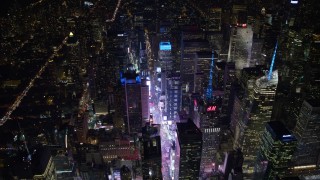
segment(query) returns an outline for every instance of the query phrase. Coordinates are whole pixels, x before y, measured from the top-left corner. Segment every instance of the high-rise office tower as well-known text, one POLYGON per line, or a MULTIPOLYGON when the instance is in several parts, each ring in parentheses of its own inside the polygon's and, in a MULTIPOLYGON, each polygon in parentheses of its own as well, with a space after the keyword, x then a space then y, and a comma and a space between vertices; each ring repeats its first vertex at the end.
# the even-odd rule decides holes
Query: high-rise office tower
POLYGON ((172 73, 168 73, 166 79, 167 83, 166 92, 167 99, 166 104, 167 109, 166 107, 167 113, 166 111, 167 119, 170 120, 177 120, 178 118, 178 114, 181 110, 181 88, 180 73, 176 73, 170 72, 172 73))
POLYGON ((201 24, 201 28, 205 29, 207 31, 220 31, 221 29, 221 24, 223 20, 222 13, 222 9, 220 3, 217 3, 217 1, 213 1, 201 2, 193 0, 189 2, 192 8, 198 11, 201 17, 204 19, 205 23, 203 23, 201 24))
POLYGON ((279 120, 283 122, 289 129, 293 129, 295 125, 297 118, 299 114, 300 108, 303 101, 303 93, 304 89, 303 86, 305 83, 304 78, 303 80, 305 66, 307 61, 304 52, 304 47, 302 41, 304 35, 293 30, 288 30, 287 34, 285 34, 279 38, 280 40, 279 48, 280 48, 282 52, 282 56, 283 64, 281 68, 279 68, 279 76, 281 77, 279 83, 279 89, 277 90, 275 107, 273 114, 274 118, 279 120))
POLYGON ((235 64, 232 62, 230 62, 225 65, 223 77, 223 90, 224 94, 223 95, 222 108, 221 115, 225 120, 227 124, 229 124, 231 120, 231 116, 233 107, 234 95, 234 88, 233 84, 236 78, 235 64))
POLYGON ((222 99, 220 98, 221 99, 216 99, 208 104, 202 105, 203 107, 199 109, 203 111, 201 112, 200 113, 200 129, 202 133, 202 138, 203 144, 202 142, 201 164, 200 168, 201 172, 200 176, 204 178, 204 177, 212 172, 215 167, 214 166, 218 164, 217 158, 217 154, 219 150, 219 147, 221 139, 222 127, 221 129, 220 112, 222 103, 222 99))
POLYGON ((160 42, 159 45, 158 59, 159 59, 161 71, 170 71, 172 68, 172 58, 171 49, 172 47, 170 42, 160 42))
POLYGON ((263 76, 263 67, 261 66, 256 66, 258 67, 250 68, 245 68, 243 69, 241 74, 240 81, 236 83, 233 87, 234 87, 233 94, 234 98, 233 105, 233 111, 231 115, 231 130, 234 136, 234 149, 239 148, 242 146, 244 135, 244 133, 247 127, 249 115, 251 111, 252 101, 251 103, 250 97, 252 97, 254 93, 253 87, 257 78, 263 76))
MULTIPOLYGON (((181 32, 180 47, 180 71, 181 75, 182 95, 182 108, 186 108, 186 109, 190 108, 192 101, 191 100, 189 95, 194 92, 194 81, 197 81, 197 85, 199 82, 201 85, 204 81, 201 82, 202 79, 201 75, 196 73, 195 71, 195 67, 196 65, 194 60, 197 52, 202 51, 207 51, 211 52, 210 44, 209 44, 208 40, 199 37, 198 35, 201 35, 201 33, 192 35, 183 31, 181 32), (195 73, 198 77, 194 80, 195 73)), ((190 109, 188 113, 192 113, 190 109)), ((212 61, 209 61, 209 65, 210 63, 212 61)))
POLYGON ((238 84, 235 84, 234 86, 233 101, 233 106, 232 113, 230 119, 231 119, 230 124, 230 129, 233 134, 233 145, 234 149, 236 149, 240 147, 243 140, 240 138, 243 138, 243 134, 245 130, 244 118, 245 111, 246 107, 246 102, 245 98, 246 98, 244 89, 238 84))
POLYGON ((319 166, 320 144, 320 103, 319 99, 310 99, 304 101, 301 108, 297 123, 294 129, 294 134, 298 141, 298 145, 297 150, 294 156, 294 160, 296 165, 315 165, 319 166))
POLYGON ((236 67, 237 71, 245 67, 249 67, 250 66, 251 54, 252 44, 253 34, 252 27, 247 22, 247 10, 245 5, 233 5, 232 10, 232 20, 231 24, 235 25, 231 28, 231 30, 229 46, 228 58, 227 62, 235 62, 236 67))
POLYGON ((66 42, 66 46, 68 47, 69 51, 68 58, 70 62, 67 62, 73 65, 78 65, 78 64, 80 60, 80 49, 79 40, 77 36, 72 32, 70 32, 68 38, 66 42))
POLYGON ((149 122, 150 113, 149 106, 149 85, 148 87, 146 79, 141 79, 141 104, 142 116, 143 124, 141 125, 144 125, 144 122, 149 122))
POLYGON ((214 71, 213 69, 214 75, 213 82, 212 82, 214 90, 218 91, 216 90, 223 91, 224 89, 224 82, 225 76, 226 62, 216 62, 214 63, 215 67, 214 65, 214 71))
POLYGON ((152 137, 145 139, 143 139, 143 146, 142 159, 142 163, 143 179, 162 179, 161 166, 162 168, 161 157, 161 145, 160 136, 154 136, 156 137, 152 137))
POLYGON ((260 136, 264 129, 265 123, 271 120, 272 109, 276 90, 278 82, 278 70, 272 72, 272 79, 268 80, 267 76, 263 76, 256 80, 253 87, 253 92, 251 96, 249 96, 249 104, 243 121, 245 126, 244 128, 245 130, 243 134, 243 140, 241 143, 241 147, 243 151, 244 157, 243 169, 245 174, 249 175, 253 173, 254 168, 255 160, 257 156, 257 152, 260 145, 260 136))
POLYGON ((319 98, 319 61, 318 63, 320 49, 319 46, 319 34, 318 30, 320 25, 316 18, 312 18, 317 16, 318 4, 313 0, 308 1, 297 0, 293 1, 286 1, 284 4, 283 15, 283 22, 286 22, 282 30, 282 34, 279 38, 282 60, 283 60, 282 67, 278 68, 281 81, 279 83, 281 87, 277 93, 277 108, 275 108, 274 117, 283 121, 289 129, 293 130, 296 124, 303 101, 308 98, 319 98))
MULTIPOLYGON (((184 92, 192 92, 194 88, 194 84, 193 79, 195 71, 195 65, 196 65, 194 61, 196 53, 200 51, 207 51, 211 52, 210 45, 208 41, 203 39, 184 40, 182 35, 181 46, 181 63, 180 67, 181 77, 183 89, 184 92)), ((211 59, 211 54, 210 56, 210 61, 211 59)))
POLYGON ((126 71, 121 79, 121 82, 123 86, 124 90, 124 110, 125 108, 124 117, 124 121, 126 132, 130 134, 140 132, 142 127, 144 118, 148 119, 148 101, 149 96, 148 92, 149 92, 148 86, 146 84, 140 83, 142 82, 138 74, 136 74, 135 70, 133 67, 133 65, 129 64, 126 69, 126 71))
POLYGON ((297 141, 295 137, 288 131, 282 122, 278 121, 266 122, 266 126, 261 139, 261 147, 258 155, 256 168, 255 171, 256 179, 267 179, 274 180, 277 176, 280 177, 284 175, 288 169, 291 160, 296 147, 296 143, 297 141))
POLYGON ((320 98, 320 85, 319 76, 320 72, 318 59, 320 50, 319 43, 320 36, 315 33, 311 35, 310 31, 304 32, 298 32, 290 29, 283 37, 282 46, 282 56, 283 64, 279 73, 280 78, 279 87, 277 91, 276 104, 277 108, 274 108, 274 112, 273 116, 278 119, 283 121, 289 129, 293 129, 295 127, 303 101, 309 98, 320 98))
POLYGON ((177 137, 178 141, 176 144, 176 149, 177 153, 175 154, 179 155, 176 160, 179 164, 179 179, 188 180, 192 180, 197 179, 199 178, 200 170, 201 155, 202 147, 202 134, 199 128, 197 128, 190 118, 187 123, 177 123, 177 137))
MULTIPOLYGON (((167 77, 171 71, 172 69, 172 60, 171 49, 172 47, 170 42, 168 41, 164 42, 160 42, 159 45, 158 58, 159 60, 157 65, 157 69, 160 69, 160 87, 162 95, 166 96, 168 92, 166 91, 168 90, 167 87, 169 84, 167 77)), ((160 100, 165 104, 161 107, 163 108, 165 113, 167 113, 169 103, 166 98, 160 100)))
POLYGON ((211 8, 209 9, 207 15, 208 13, 208 23, 207 21, 208 25, 207 24, 208 29, 206 30, 211 31, 221 31, 221 24, 222 18, 221 13, 222 15, 222 9, 221 7, 217 7, 217 4, 215 8, 211 8))
POLYGON ((139 67, 140 73, 142 78, 144 78, 148 77, 150 72, 148 70, 148 59, 147 55, 146 42, 144 32, 142 29, 139 29, 137 33, 138 35, 138 46, 137 50, 139 53, 139 67))
MULTIPOLYGON (((212 59, 212 52, 210 51, 200 51, 195 53, 194 62, 194 73, 193 77, 194 79, 193 92, 198 93, 202 96, 205 92, 206 94, 206 89, 208 85, 210 70, 210 66, 212 59)), ((214 55, 214 61, 217 61, 218 58, 218 54, 216 52, 214 55)))
POLYGON ((181 26, 181 35, 183 40, 200 39, 204 39, 205 37, 205 33, 196 25, 184 25, 186 26, 181 26))

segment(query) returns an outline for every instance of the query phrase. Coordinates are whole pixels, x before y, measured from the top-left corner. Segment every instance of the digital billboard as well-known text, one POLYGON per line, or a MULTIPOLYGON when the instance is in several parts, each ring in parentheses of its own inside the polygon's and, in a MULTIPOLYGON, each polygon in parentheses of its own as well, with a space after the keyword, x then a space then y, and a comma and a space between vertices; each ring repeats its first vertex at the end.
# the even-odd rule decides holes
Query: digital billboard
POLYGON ((170 51, 171 49, 171 43, 169 42, 160 42, 159 47, 160 45, 160 50, 166 51, 170 51))
POLYGON ((217 106, 211 105, 207 107, 207 112, 211 112, 216 111, 217 106))

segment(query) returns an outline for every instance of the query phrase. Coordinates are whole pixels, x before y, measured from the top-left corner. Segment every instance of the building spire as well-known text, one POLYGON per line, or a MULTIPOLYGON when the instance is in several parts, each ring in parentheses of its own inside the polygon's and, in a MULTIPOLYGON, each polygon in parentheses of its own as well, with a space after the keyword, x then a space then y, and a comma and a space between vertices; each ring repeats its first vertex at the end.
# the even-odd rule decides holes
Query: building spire
POLYGON ((272 77, 273 68, 276 56, 277 49, 278 45, 278 41, 277 41, 275 46, 273 54, 271 63, 267 78, 268 78, 269 81, 272 77))

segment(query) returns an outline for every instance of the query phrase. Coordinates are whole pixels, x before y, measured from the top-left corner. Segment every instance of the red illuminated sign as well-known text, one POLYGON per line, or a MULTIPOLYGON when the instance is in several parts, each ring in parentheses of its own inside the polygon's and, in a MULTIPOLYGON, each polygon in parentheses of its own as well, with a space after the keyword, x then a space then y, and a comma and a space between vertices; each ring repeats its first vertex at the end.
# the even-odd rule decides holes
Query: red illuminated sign
POLYGON ((194 99, 194 106, 197 107, 197 101, 198 100, 194 99))
POLYGON ((216 106, 208 106, 207 108, 207 112, 217 111, 216 110, 216 106))

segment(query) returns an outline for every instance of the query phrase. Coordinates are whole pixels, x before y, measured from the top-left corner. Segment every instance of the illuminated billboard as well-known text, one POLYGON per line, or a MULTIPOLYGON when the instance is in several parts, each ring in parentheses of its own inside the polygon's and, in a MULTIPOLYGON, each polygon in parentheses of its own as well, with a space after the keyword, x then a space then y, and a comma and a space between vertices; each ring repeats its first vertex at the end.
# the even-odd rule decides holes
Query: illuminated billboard
POLYGON ((170 51, 171 49, 171 43, 169 42, 160 42, 159 47, 160 45, 160 50, 166 51, 170 51))
POLYGON ((217 106, 211 105, 207 107, 207 112, 211 112, 216 111, 217 106))

